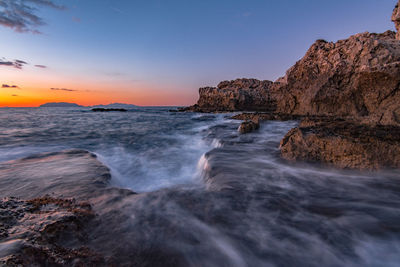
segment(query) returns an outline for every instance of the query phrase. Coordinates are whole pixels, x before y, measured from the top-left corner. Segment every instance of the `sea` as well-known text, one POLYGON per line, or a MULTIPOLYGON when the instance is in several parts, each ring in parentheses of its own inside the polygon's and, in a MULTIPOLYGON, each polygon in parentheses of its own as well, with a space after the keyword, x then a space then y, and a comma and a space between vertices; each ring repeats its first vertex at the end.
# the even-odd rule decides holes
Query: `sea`
MULTIPOLYGON (((180 196, 199 194, 193 211, 178 212, 176 206, 167 212, 163 210, 163 216, 182 221, 182 235, 195 235, 195 240, 186 244, 183 240, 177 248, 191 266, 400 266, 400 172, 396 170, 366 171, 340 170, 319 164, 287 162, 280 157, 279 142, 290 129, 298 125, 298 121, 263 121, 258 131, 243 135, 238 132, 240 121, 230 119, 234 114, 216 114, 169 112, 174 107, 144 107, 121 112, 93 112, 88 108, 0 108, 0 163, 41 153, 61 151, 74 148, 87 150, 97 155, 99 160, 111 170, 111 186, 129 189, 137 193, 179 192, 180 196)), ((168 194, 164 194, 162 200, 168 202, 168 194)))

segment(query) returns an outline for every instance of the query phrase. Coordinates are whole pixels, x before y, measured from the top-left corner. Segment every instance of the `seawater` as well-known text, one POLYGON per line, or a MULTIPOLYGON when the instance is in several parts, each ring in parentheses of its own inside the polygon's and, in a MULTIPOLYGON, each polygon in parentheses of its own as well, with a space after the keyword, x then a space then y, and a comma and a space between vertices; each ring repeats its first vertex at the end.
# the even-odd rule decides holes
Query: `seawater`
POLYGON ((42 152, 52 152, 74 148, 86 149, 97 154, 101 160, 112 170, 114 185, 130 188, 137 192, 144 192, 179 184, 188 184, 196 182, 197 164, 201 156, 215 146, 214 140, 206 140, 207 129, 223 121, 224 115, 206 116, 184 113, 172 113, 167 111, 171 108, 142 108, 124 113, 120 112, 96 113, 86 108, 2 108, 0 112, 0 161, 12 160, 42 152))
POLYGON ((86 149, 97 154, 100 160, 111 169, 113 186, 128 188, 144 195, 134 205, 131 222, 133 229, 147 228, 134 234, 132 238, 137 238, 143 247, 160 246, 183 258, 186 266, 400 266, 400 173, 396 170, 386 170, 375 172, 341 170, 316 164, 292 164, 281 159, 279 155, 279 142, 288 130, 297 126, 298 122, 263 122, 259 131, 241 136, 237 130, 240 122, 229 119, 231 114, 171 113, 168 108, 142 108, 122 113, 96 113, 84 108, 0 108, 0 161, 6 161, 44 152, 51 152, 74 148, 86 149), (169 233, 173 225, 174 238, 163 239, 159 233, 169 233))

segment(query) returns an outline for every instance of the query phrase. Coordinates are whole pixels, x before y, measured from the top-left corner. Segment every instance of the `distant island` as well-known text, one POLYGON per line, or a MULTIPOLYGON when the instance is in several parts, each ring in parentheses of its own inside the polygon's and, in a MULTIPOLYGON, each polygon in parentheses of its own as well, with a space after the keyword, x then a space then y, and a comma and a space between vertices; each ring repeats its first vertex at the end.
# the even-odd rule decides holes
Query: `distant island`
POLYGON ((46 103, 42 105, 39 106, 41 107, 83 107, 75 103, 59 102, 52 102, 50 103, 46 103))
POLYGON ((132 109, 139 108, 141 107, 132 104, 116 103, 110 103, 112 104, 104 105, 98 105, 92 106, 92 108, 107 109, 132 109))

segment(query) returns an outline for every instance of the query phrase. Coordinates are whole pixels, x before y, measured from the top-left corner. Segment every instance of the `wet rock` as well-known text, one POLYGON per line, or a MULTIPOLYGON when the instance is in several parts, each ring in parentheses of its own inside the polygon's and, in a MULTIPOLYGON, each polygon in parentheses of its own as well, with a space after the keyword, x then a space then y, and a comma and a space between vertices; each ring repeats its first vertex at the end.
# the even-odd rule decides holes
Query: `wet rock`
POLYGON ((122 108, 93 108, 92 111, 95 112, 127 112, 127 110, 122 108))
POLYGON ((123 220, 125 215, 115 209, 117 203, 137 195, 129 190, 110 187, 109 182, 111 176, 109 170, 97 160, 95 154, 82 150, 69 150, 62 152, 37 154, 23 159, 0 163, 0 195, 3 199, 0 203, 0 265, 17 266, 88 266, 102 265, 111 266, 118 264, 118 257, 121 253, 121 247, 126 246, 121 235, 116 234, 117 229, 120 229, 119 222, 123 220), (98 242, 97 232, 105 240, 98 242))
POLYGON ((108 184, 111 177, 109 169, 97 160, 95 155, 89 152, 82 150, 70 150, 62 152, 37 154, 23 159, 0 163, 0 196, 5 197, 19 197, 25 199, 31 199, 47 195, 51 195, 52 197, 75 198, 80 201, 85 201, 98 195, 108 188, 108 184))
POLYGON ((286 75, 271 86, 271 94, 276 101, 278 113, 302 115, 334 116, 340 118, 351 118, 360 120, 364 123, 372 125, 382 124, 387 125, 400 125, 400 42, 395 39, 395 33, 390 31, 381 34, 367 33, 356 34, 345 40, 341 40, 335 43, 319 40, 311 46, 304 57, 288 70, 286 75))
POLYGON ((371 127, 354 122, 342 120, 318 120, 306 119, 301 122, 300 126, 291 130, 282 140, 280 146, 282 157, 292 161, 301 161, 320 162, 342 168, 367 169, 374 170, 384 168, 400 168, 400 127, 390 126, 377 126, 371 127))
POLYGON ((259 129, 260 126, 258 121, 245 121, 240 124, 238 131, 242 134, 244 134, 252 132, 258 129, 259 129))
POLYGON ((89 203, 79 203, 72 199, 58 199, 50 197, 44 197, 26 201, 15 198, 5 198, 0 201, 0 230, 3 234, 0 237, 0 264, 10 266, 48 266, 61 265, 78 266, 100 264, 105 262, 102 256, 96 253, 85 246, 87 239, 87 225, 95 216, 89 203))
POLYGON ((394 22, 396 30, 397 30, 396 37, 397 40, 400 40, 400 10, 399 8, 400 0, 396 5, 393 11, 391 19, 394 22))
POLYGON ((279 121, 298 120, 304 117, 304 116, 295 115, 289 114, 269 113, 261 113, 257 112, 255 113, 243 113, 232 116, 231 118, 237 120, 243 120, 262 121, 266 121, 270 120, 279 121))
POLYGON ((186 108, 180 109, 180 111, 211 112, 216 112, 221 111, 225 112, 230 111, 258 111, 256 110, 268 111, 274 109, 271 97, 270 96, 269 89, 272 84, 272 81, 261 81, 254 79, 239 79, 232 81, 223 81, 216 87, 206 87, 198 89, 200 97, 196 105, 186 108))

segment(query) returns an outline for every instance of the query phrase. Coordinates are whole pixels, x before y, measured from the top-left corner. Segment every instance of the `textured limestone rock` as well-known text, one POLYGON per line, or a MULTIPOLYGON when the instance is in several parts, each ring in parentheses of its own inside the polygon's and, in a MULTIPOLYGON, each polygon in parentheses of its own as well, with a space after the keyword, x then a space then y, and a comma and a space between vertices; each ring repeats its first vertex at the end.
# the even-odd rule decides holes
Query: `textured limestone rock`
POLYGON ((269 89, 272 84, 272 81, 261 81, 254 79, 239 79, 232 81, 226 81, 222 82, 216 87, 206 87, 198 89, 200 97, 196 105, 190 107, 186 110, 205 112, 228 111, 246 111, 244 110, 255 111, 259 110, 266 111, 272 110, 274 109, 272 100, 269 93, 269 89))
POLYGON ((261 121, 265 121, 272 120, 279 121, 298 120, 302 118, 303 118, 303 116, 299 116, 288 114, 270 113, 256 112, 254 113, 243 113, 235 115, 231 117, 232 119, 241 120, 261 121))
POLYGON ((278 113, 344 117, 351 117, 361 120, 367 124, 400 125, 400 42, 395 39, 395 32, 388 31, 382 34, 363 33, 352 36, 350 38, 333 43, 320 40, 313 44, 304 57, 288 70, 286 76, 277 81, 271 88, 271 94, 276 100, 278 113))
POLYGON ((292 161, 302 160, 300 161, 320 162, 333 165, 342 168, 368 169, 373 170, 384 168, 400 168, 400 127, 386 126, 382 126, 370 127, 353 122, 341 120, 316 120, 306 119, 301 122, 300 126, 291 130, 282 140, 280 145, 282 157, 292 161))
POLYGON ((88 235, 86 226, 95 215, 91 210, 91 206, 87 203, 79 203, 74 200, 68 199, 57 199, 49 197, 44 197, 26 201, 14 198, 5 198, 0 201, 0 265, 13 266, 91 266, 100 264, 104 264, 104 260, 100 255, 85 247, 88 235))
POLYGON ((260 126, 258 121, 253 121, 249 120, 251 121, 246 121, 241 123, 238 130, 241 134, 244 134, 252 132, 258 129, 259 129, 260 126))
POLYGON ((398 40, 400 40, 400 35, 399 30, 400 32, 400 10, 399 6, 400 4, 400 0, 396 5, 393 11, 392 17, 391 18, 395 25, 397 31, 396 38, 398 40))

